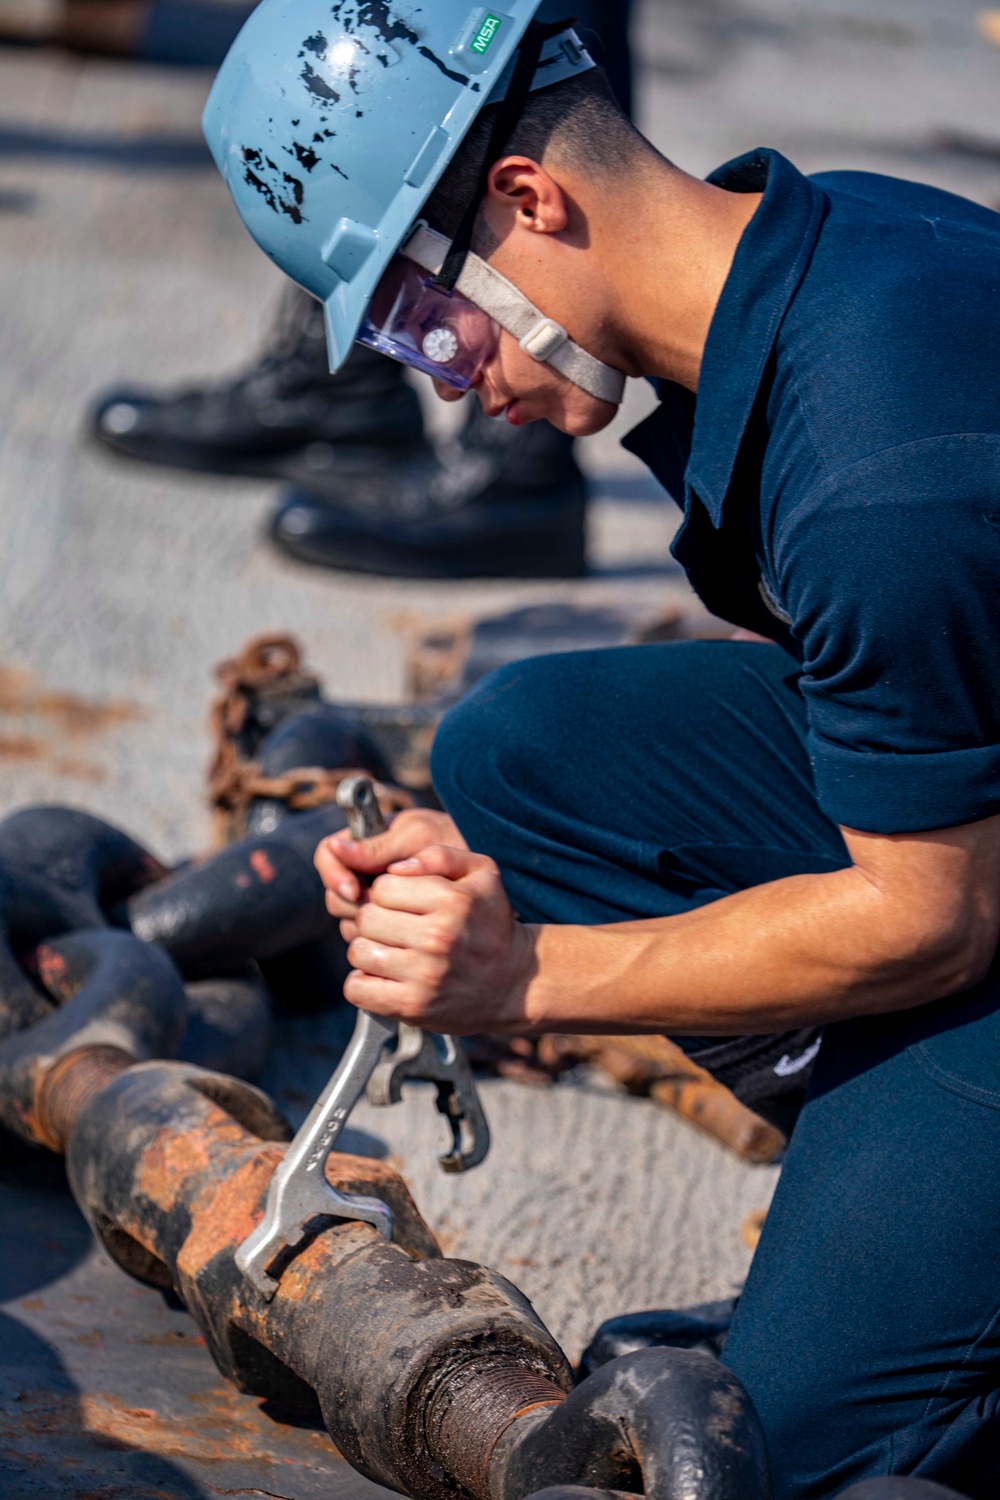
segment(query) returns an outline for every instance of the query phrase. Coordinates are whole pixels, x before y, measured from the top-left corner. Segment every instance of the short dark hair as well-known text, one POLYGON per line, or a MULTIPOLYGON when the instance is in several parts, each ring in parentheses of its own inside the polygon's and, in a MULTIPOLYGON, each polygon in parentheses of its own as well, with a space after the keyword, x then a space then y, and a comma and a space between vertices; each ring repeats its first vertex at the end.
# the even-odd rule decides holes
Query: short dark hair
MULTIPOLYGON (((597 67, 532 93, 511 136, 500 153, 524 155, 539 163, 550 146, 575 170, 611 174, 624 172, 638 154, 654 150, 632 125, 616 101, 603 69, 597 67)), ((477 190, 481 170, 499 106, 493 104, 480 112, 421 213, 432 228, 453 239, 468 205, 477 190)), ((472 247, 484 255, 495 247, 478 224, 472 247)))

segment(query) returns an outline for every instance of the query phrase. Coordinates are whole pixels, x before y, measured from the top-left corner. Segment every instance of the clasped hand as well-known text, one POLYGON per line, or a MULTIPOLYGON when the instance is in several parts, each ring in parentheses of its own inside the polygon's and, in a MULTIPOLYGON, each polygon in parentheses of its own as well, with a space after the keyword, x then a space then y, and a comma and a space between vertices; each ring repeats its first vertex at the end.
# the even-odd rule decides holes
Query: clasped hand
POLYGON ((448 814, 415 808, 398 815, 384 835, 355 843, 345 831, 322 841, 314 859, 326 890, 327 908, 339 921, 352 969, 344 988, 345 998, 361 1009, 436 1031, 458 1035, 526 1029, 525 997, 534 968, 534 932, 516 921, 494 861, 469 851, 448 814))

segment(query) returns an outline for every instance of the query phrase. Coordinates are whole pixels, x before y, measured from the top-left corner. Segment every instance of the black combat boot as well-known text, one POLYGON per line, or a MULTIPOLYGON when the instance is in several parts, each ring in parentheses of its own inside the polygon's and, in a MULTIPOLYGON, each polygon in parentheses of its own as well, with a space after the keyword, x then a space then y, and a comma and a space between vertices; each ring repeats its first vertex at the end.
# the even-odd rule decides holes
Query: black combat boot
POLYGON ((276 327, 264 355, 253 368, 222 384, 182 389, 159 395, 144 389, 123 388, 106 393, 98 402, 92 420, 94 436, 120 454, 157 463, 215 473, 280 478, 302 485, 337 468, 339 450, 349 450, 349 472, 374 462, 373 448, 417 458, 426 452, 419 398, 403 377, 403 367, 359 344, 339 374, 329 374, 322 305, 295 287, 283 297, 276 327))
POLYGON ((469 397, 467 421, 455 440, 417 457, 401 457, 388 450, 378 464, 347 478, 342 472, 289 494, 271 522, 271 536, 275 544, 298 559, 345 570, 413 578, 508 577, 576 577, 585 571, 586 485, 572 452, 573 440, 544 422, 518 429, 484 416, 477 398, 469 397))

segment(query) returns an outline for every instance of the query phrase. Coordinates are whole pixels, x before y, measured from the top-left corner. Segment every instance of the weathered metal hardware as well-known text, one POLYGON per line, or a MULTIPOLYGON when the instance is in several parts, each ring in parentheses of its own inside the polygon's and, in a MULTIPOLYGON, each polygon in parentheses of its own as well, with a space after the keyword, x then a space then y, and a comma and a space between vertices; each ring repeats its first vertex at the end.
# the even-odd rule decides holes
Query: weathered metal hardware
POLYGON ((479 1266, 443 1259, 399 1177, 382 1163, 336 1154, 326 1170, 339 1191, 379 1193, 393 1209, 397 1240, 391 1243, 361 1221, 337 1223, 314 1235, 288 1268, 270 1301, 261 1298, 236 1270, 233 1251, 262 1213, 267 1186, 283 1154, 274 1139, 286 1133, 265 1095, 247 1085, 177 1064, 152 1063, 130 1068, 85 1099, 65 1074, 61 1085, 76 1101, 67 1161, 73 1191, 100 1240, 124 1269, 155 1286, 173 1285, 192 1313, 220 1369, 244 1391, 308 1409, 318 1405, 336 1446, 367 1477, 425 1500, 461 1494, 436 1453, 461 1444, 462 1417, 445 1420, 456 1396, 481 1376, 491 1393, 497 1431, 538 1400, 559 1402, 572 1383, 565 1358, 521 1294, 501 1277, 479 1266))
POLYGON ((453 1173, 471 1169, 485 1160, 490 1144, 489 1128, 471 1070, 460 1043, 453 1037, 429 1033, 405 1023, 396 1026, 396 1048, 378 1063, 369 1082, 367 1092, 369 1102, 379 1107, 400 1102, 403 1084, 408 1080, 433 1082, 437 1089, 436 1107, 451 1127, 452 1145, 438 1158, 443 1171, 453 1173))
POLYGON ((187 1001, 187 1021, 184 1033, 175 1053, 176 1059, 242 1078, 255 1078, 265 1063, 271 1039, 271 1010, 267 988, 252 965, 243 975, 225 976, 188 982, 185 986, 187 1001))
POLYGON ((36 807, 18 811, 0 822, 0 1038, 16 1033, 48 1016, 53 1008, 42 987, 33 983, 21 960, 41 941, 75 929, 107 926, 123 899, 166 873, 153 856, 118 829, 87 814, 63 807, 36 807))
POLYGON ((284 719, 261 742, 256 759, 258 770, 256 777, 245 782, 250 799, 247 811, 247 833, 270 832, 296 805, 303 806, 312 788, 322 806, 330 802, 330 772, 337 772, 341 776, 364 773, 386 788, 391 781, 390 769, 374 741, 351 713, 334 704, 318 703, 284 719))
POLYGON ((300 648, 292 637, 275 633, 250 639, 237 658, 223 662, 215 672, 223 688, 209 716, 214 749, 209 770, 209 800, 216 812, 216 841, 220 846, 243 836, 271 832, 288 812, 313 809, 334 803, 340 780, 363 771, 380 783, 387 810, 410 805, 412 798, 400 788, 390 786, 389 767, 377 742, 355 709, 321 702, 319 680, 302 669, 300 648))
POLYGON ((74 1060, 92 1078, 101 1078, 138 1060, 172 1054, 182 1037, 187 1017, 187 1000, 179 973, 167 955, 126 933, 105 928, 73 932, 50 941, 37 950, 38 970, 49 992, 63 1003, 34 1026, 0 1043, 0 1124, 32 1144, 62 1152, 67 1138, 65 1111, 67 1066, 74 1060))
POLYGON ((336 934, 336 925, 326 910, 322 883, 313 865, 314 850, 322 838, 344 826, 343 814, 335 808, 288 816, 272 834, 243 839, 201 864, 190 865, 132 898, 127 904, 128 923, 137 935, 170 953, 187 977, 209 976, 239 968, 251 960, 271 958, 315 939, 336 934))
POLYGON ((765 1500, 768 1491, 763 1441, 751 1407, 734 1377, 708 1356, 677 1350, 647 1350, 607 1365, 574 1391, 564 1357, 523 1296, 500 1276, 476 1265, 442 1258, 400 1179, 382 1163, 336 1154, 326 1169, 337 1190, 376 1192, 392 1205, 397 1243, 362 1222, 338 1222, 313 1235, 289 1266, 271 1299, 261 1299, 235 1268, 234 1251, 246 1226, 260 1219, 269 1180, 281 1158, 282 1125, 265 1095, 246 1085, 179 1064, 149 1063, 130 1068, 86 1096, 66 1074, 62 1084, 75 1100, 67 1165, 73 1190, 95 1232, 118 1263, 142 1281, 178 1290, 221 1370, 245 1392, 319 1412, 338 1450, 366 1477, 421 1500, 519 1500, 549 1486, 582 1486, 580 1500, 601 1489, 644 1493, 659 1500, 765 1500))
POLYGON ((751 1403, 734 1375, 706 1353, 677 1349, 648 1349, 629 1354, 602 1367, 579 1385, 561 1406, 525 1413, 499 1436, 488 1462, 490 1500, 518 1500, 558 1486, 584 1486, 591 1496, 593 1489, 644 1493, 651 1500, 765 1500, 770 1488, 764 1438, 751 1403))
POLYGON ((756 1163, 770 1163, 779 1157, 787 1145, 784 1134, 738 1099, 701 1066, 666 1037, 654 1035, 614 1036, 555 1035, 544 1039, 549 1057, 590 1061, 634 1094, 646 1094, 672 1109, 747 1160, 756 1163))
POLYGON ((677 1351, 644 1351, 650 1365, 618 1360, 565 1399, 572 1380, 563 1354, 518 1290, 486 1268, 443 1258, 400 1178, 385 1164, 335 1153, 321 1168, 328 1185, 348 1203, 367 1195, 393 1216, 392 1242, 355 1218, 314 1221, 268 1297, 261 1297, 236 1268, 235 1251, 259 1222, 290 1131, 266 1095, 234 1078, 182 1063, 135 1060, 174 1049, 188 1024, 189 1004, 179 972, 167 954, 126 931, 97 928, 63 934, 40 945, 34 958, 39 980, 60 1005, 34 1027, 0 1044, 0 1123, 29 1142, 66 1153, 72 1188, 93 1229, 114 1259, 135 1277, 182 1296, 221 1371, 246 1392, 320 1414, 337 1447, 365 1476, 421 1500, 518 1500, 547 1484, 638 1490, 670 1500, 678 1493, 671 1468, 694 1455, 704 1482, 686 1492, 694 1500, 765 1500, 753 1474, 753 1417, 734 1382, 720 1368, 676 1366, 677 1351))
MULTIPOLYGON (((366 1477, 422 1500, 520 1500, 544 1488, 567 1499, 642 1492, 661 1500, 766 1500, 762 1444, 747 1398, 718 1363, 678 1350, 646 1350, 605 1365, 575 1391, 563 1353, 518 1290, 486 1268, 444 1258, 400 1178, 385 1164, 329 1151, 337 1131, 314 1142, 314 1173, 329 1193, 293 1247, 290 1235, 262 1290, 239 1273, 235 1253, 263 1220, 269 1193, 290 1155, 289 1128, 266 1095, 220 1070, 148 1059, 175 1053, 251 1071, 266 1031, 266 998, 252 960, 274 965, 335 943, 312 858, 316 842, 344 822, 341 812, 288 813, 288 800, 269 810, 275 829, 170 876, 132 840, 96 820, 61 809, 37 809, 0 824, 0 934, 0 1003, 23 994, 24 1008, 8 1007, 7 1025, 31 1027, 5 1039, 0 1016, 0 1125, 35 1145, 66 1152, 72 1187, 94 1231, 116 1261, 135 1277, 181 1295, 220 1369, 244 1391, 319 1414, 338 1448, 366 1477), (391 1240, 356 1215, 360 1198, 394 1231, 391 1240)), ((455 1139, 442 1164, 457 1169, 485 1156, 487 1130, 463 1053, 451 1040, 382 1024, 368 1017, 373 1034, 350 1088, 373 1072, 373 1097, 394 1101, 408 1078, 432 1079, 455 1139)), ((270 711, 279 745, 292 698, 287 681, 255 699, 257 755, 270 711)), ((288 735, 341 732, 329 714, 306 708, 306 726, 286 720, 288 735)))

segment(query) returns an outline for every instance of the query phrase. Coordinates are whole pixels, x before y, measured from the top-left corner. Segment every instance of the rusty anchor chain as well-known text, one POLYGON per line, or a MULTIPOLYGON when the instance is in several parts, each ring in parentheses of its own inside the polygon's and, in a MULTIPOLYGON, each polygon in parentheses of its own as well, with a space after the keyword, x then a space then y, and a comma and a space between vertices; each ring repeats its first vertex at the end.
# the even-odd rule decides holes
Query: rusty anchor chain
POLYGON ((184 1035, 188 1004, 180 974, 168 956, 128 933, 108 929, 84 929, 50 940, 36 951, 39 974, 51 995, 63 1003, 30 1028, 0 1043, 0 1124, 29 1143, 62 1153, 67 1139, 65 1089, 60 1093, 58 1085, 72 1059, 85 1058, 88 1077, 102 1080, 138 1060, 173 1054, 184 1035))
POLYGON ((225 972, 236 965, 277 956, 308 942, 336 934, 338 929, 326 910, 322 883, 313 865, 314 850, 323 837, 343 826, 343 817, 335 808, 290 816, 271 834, 243 839, 205 860, 187 865, 164 880, 137 893, 125 905, 131 931, 168 951, 188 976, 225 972))
MULTIPOLYGON (((116 983, 126 992, 132 980, 104 967, 114 952, 125 967, 163 975, 163 953, 142 956, 139 947, 127 963, 123 955, 132 939, 127 934, 129 900, 170 880, 166 868, 147 850, 115 826, 83 812, 59 806, 23 809, 0 821, 0 1054, 6 1042, 17 1042, 27 1029, 47 1024, 50 1037, 73 1027, 72 1016, 83 1001, 75 998, 81 986, 88 996, 114 997, 116 983), (81 978, 84 954, 94 959, 95 971, 81 978), (61 959, 64 944, 73 961, 61 959), (72 1000, 69 1013, 57 1009, 72 1000)), ((171 1055, 251 1076, 262 1065, 270 1038, 270 1000, 259 972, 243 952, 230 948, 223 962, 207 968, 185 987, 177 970, 167 961, 172 983, 180 987, 187 1011, 181 1034, 136 1056, 171 1055)), ((217 898, 209 920, 225 928, 227 906, 217 898)))
POLYGON ((574 1036, 554 1034, 540 1039, 539 1052, 554 1070, 576 1061, 588 1061, 631 1093, 645 1095, 671 1109, 749 1162, 760 1164, 774 1162, 788 1145, 783 1133, 736 1098, 733 1093, 666 1037, 655 1035, 574 1036))
POLYGON ((504 1278, 480 1265, 444 1258, 399 1175, 383 1163, 335 1152, 324 1170, 338 1195, 379 1197, 393 1214, 395 1240, 356 1220, 325 1219, 310 1226, 269 1299, 260 1295, 236 1268, 235 1249, 263 1218, 269 1185, 284 1156, 291 1131, 266 1094, 232 1077, 179 1062, 143 1060, 175 1046, 185 1024, 186 996, 177 966, 158 947, 122 930, 87 929, 49 940, 37 952, 37 970, 61 1008, 0 1047, 0 1121, 14 1135, 65 1154, 72 1191, 97 1237, 122 1268, 149 1285, 178 1292, 217 1365, 241 1390, 320 1417, 336 1447, 364 1476, 420 1500, 518 1500, 554 1484, 644 1492, 657 1500, 764 1500, 767 1490, 760 1437, 749 1403, 720 1364, 687 1351, 651 1350, 606 1365, 575 1390, 565 1356, 522 1294, 504 1278), (700 1479, 690 1484, 692 1453, 700 1479))
POLYGON ((379 1195, 393 1211, 397 1237, 390 1243, 367 1224, 342 1220, 324 1227, 297 1251, 270 1301, 259 1296, 235 1267, 234 1249, 263 1211, 269 1181, 280 1162, 288 1132, 265 1096, 248 1085, 178 1064, 152 1063, 126 1068, 88 1093, 87 1054, 80 1053, 83 1087, 64 1069, 54 1091, 53 1107, 70 1123, 67 1162, 71 1186, 94 1231, 121 1266, 148 1284, 177 1289, 221 1371, 243 1391, 307 1411, 319 1410, 336 1447, 366 1476, 410 1495, 441 1500, 457 1491, 445 1478, 425 1426, 431 1393, 444 1413, 453 1381, 467 1388, 471 1370, 502 1386, 504 1423, 537 1401, 561 1402, 572 1381, 565 1358, 521 1294, 501 1277, 477 1265, 443 1259, 398 1174, 382 1163, 335 1153, 327 1167, 327 1179, 338 1192, 379 1195))
POLYGON ((392 1243, 362 1221, 337 1221, 318 1227, 290 1264, 270 1300, 260 1297, 235 1268, 234 1252, 243 1234, 259 1220, 287 1131, 261 1091, 202 1070, 162 1062, 125 1067, 111 1079, 93 1076, 79 1053, 82 1084, 64 1067, 51 1104, 69 1129, 68 1168, 73 1192, 98 1237, 122 1267, 146 1283, 179 1292, 221 1371, 245 1392, 318 1413, 338 1450, 366 1477, 418 1500, 519 1500, 555 1485, 644 1493, 658 1500, 765 1500, 768 1488, 763 1442, 751 1405, 733 1376, 708 1356, 681 1350, 645 1350, 608 1364, 575 1389, 563 1353, 520 1292, 502 1277, 476 1264, 443 1258, 398 1175, 381 1163, 335 1153, 326 1170, 336 1191, 379 1195, 391 1207, 398 1229, 392 1243))
POLYGON ((16 812, 0 822, 0 1040, 44 1019, 52 1011, 52 1000, 30 975, 31 951, 45 939, 77 929, 107 926, 122 900, 167 873, 154 857, 120 830, 85 813, 63 807, 36 807, 16 812))
POLYGON ((222 688, 210 711, 209 724, 213 747, 208 776, 208 797, 216 816, 216 842, 221 845, 246 835, 250 811, 256 803, 278 804, 287 811, 308 811, 335 803, 338 787, 349 777, 366 774, 373 779, 382 810, 387 815, 414 804, 412 796, 402 788, 391 784, 387 764, 366 730, 344 711, 321 702, 319 678, 303 670, 299 645, 290 635, 278 633, 258 636, 250 640, 236 657, 220 663, 215 674, 222 688), (281 721, 294 718, 296 726, 281 721))

